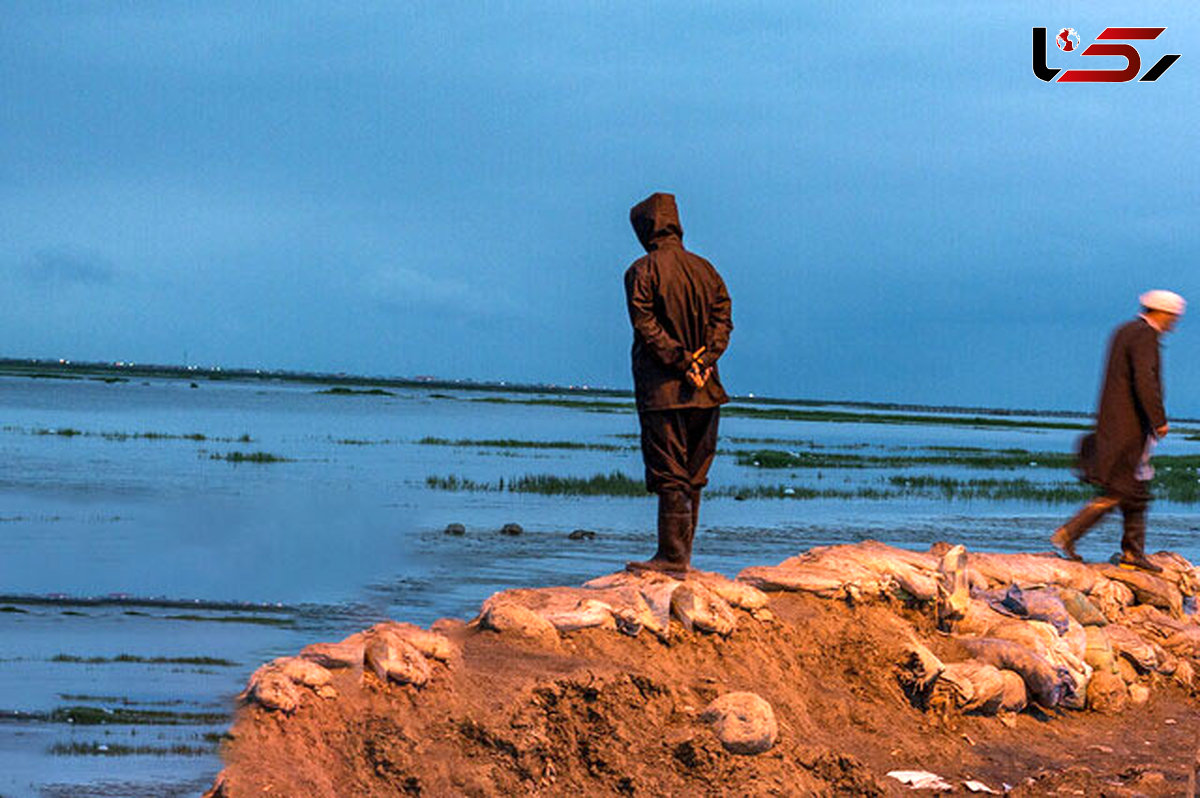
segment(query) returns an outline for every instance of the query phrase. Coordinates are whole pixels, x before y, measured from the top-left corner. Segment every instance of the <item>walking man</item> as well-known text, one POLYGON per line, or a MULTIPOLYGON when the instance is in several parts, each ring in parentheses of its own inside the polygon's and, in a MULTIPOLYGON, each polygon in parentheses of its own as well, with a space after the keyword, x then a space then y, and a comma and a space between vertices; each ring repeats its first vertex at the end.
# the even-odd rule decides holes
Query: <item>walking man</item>
POLYGON ((1160 335, 1171 332, 1187 306, 1182 297, 1170 291, 1153 290, 1139 296, 1142 311, 1137 318, 1120 326, 1112 336, 1094 433, 1085 437, 1080 448, 1079 468, 1083 478, 1103 491, 1053 534, 1050 541, 1067 559, 1082 560, 1073 547, 1084 534, 1115 506, 1121 509, 1123 521, 1121 564, 1155 572, 1162 571, 1145 556, 1146 510, 1151 499, 1149 484, 1154 472, 1149 461, 1154 444, 1168 433, 1160 370, 1160 335))
POLYGON ((629 570, 688 571, 702 492, 716 448, 720 405, 728 401, 717 371, 717 362, 727 347, 732 326, 730 297, 720 276, 708 261, 684 249, 675 198, 672 194, 655 193, 631 209, 630 218, 634 231, 647 254, 633 263, 624 274, 627 305, 633 329, 632 366, 647 490, 659 496, 657 523, 658 547, 650 561, 628 563, 629 570))

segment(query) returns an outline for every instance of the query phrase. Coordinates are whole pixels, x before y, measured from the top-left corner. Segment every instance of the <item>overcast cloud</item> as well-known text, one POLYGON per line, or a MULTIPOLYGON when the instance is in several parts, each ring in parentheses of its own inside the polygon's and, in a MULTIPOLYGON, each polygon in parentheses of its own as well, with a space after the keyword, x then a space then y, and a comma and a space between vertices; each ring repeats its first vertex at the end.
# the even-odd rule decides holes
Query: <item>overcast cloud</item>
MULTIPOLYGON (((180 362, 303 369, 628 386, 629 334, 620 276, 639 251, 627 221, 628 207, 655 189, 677 193, 687 244, 717 264, 731 289, 736 329, 722 370, 734 393, 1087 409, 1094 399, 1105 339, 1146 287, 1170 287, 1197 301, 1197 127, 1200 14, 1192 3, 1168 2, 1132 10, 1128 3, 736 3, 436 3, 361 8, 301 2, 249 3, 9 4, 0 20, 0 274, 0 355, 180 362), (1159 41, 1141 44, 1144 67, 1168 51, 1184 55, 1156 84, 1044 84, 1030 71, 1030 28, 1074 26, 1087 44, 1107 25, 1168 26, 1159 41)), ((1200 324, 1187 318, 1167 344, 1167 401, 1174 413, 1200 415, 1200 324)), ((1070 57, 1050 46, 1051 66, 1071 66, 1070 57)))

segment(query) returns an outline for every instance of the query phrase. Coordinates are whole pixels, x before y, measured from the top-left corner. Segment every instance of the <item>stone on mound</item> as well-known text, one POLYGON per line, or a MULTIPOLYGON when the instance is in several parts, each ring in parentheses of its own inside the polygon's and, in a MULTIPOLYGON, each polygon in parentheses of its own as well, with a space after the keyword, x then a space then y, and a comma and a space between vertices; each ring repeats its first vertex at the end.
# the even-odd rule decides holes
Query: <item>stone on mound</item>
POLYGON ((732 692, 721 696, 709 704, 701 715, 701 720, 708 723, 725 749, 736 754, 752 755, 764 752, 774 746, 778 736, 778 727, 771 705, 757 694, 748 692, 732 692))

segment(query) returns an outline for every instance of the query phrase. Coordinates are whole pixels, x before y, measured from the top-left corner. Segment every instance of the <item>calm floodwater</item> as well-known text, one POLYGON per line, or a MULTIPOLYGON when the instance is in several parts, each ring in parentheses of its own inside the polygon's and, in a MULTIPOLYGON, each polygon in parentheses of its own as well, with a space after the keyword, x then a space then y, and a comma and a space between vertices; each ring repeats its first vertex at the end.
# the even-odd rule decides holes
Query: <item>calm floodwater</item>
MULTIPOLYGON (((227 725, 235 696, 257 664, 319 640, 335 640, 386 617, 426 624, 443 615, 470 617, 488 594, 505 587, 577 583, 653 552, 653 499, 434 492, 424 482, 429 474, 491 481, 534 473, 587 476, 613 470, 640 475, 639 452, 513 449, 419 445, 420 438, 571 441, 632 447, 637 426, 634 414, 475 401, 480 393, 399 391, 393 396, 334 396, 305 385, 162 381, 116 383, 0 377, 0 750, 0 796, 174 796, 200 793, 220 768, 213 740, 227 725), (233 451, 270 453, 289 461, 259 465, 212 459, 233 451), (88 725, 76 706, 109 711, 109 724, 88 725), (116 433, 203 434, 206 440, 122 437, 116 433), (512 520, 525 526, 522 537, 498 536, 494 530, 512 520), (579 527, 598 532, 592 541, 569 541, 566 534, 579 527), (467 525, 465 538, 442 534, 451 521, 467 525), (71 428, 82 435, 38 434, 71 428)), ((695 565, 732 574, 749 564, 777 562, 815 544, 875 538, 916 549, 945 538, 986 549, 1045 549, 1045 536, 1072 508, 1015 502, 709 500, 703 508, 695 565)), ((729 443, 732 437, 783 439, 765 447, 880 453, 943 445, 1069 451, 1076 432, 724 419, 722 449, 758 447, 729 443)), ((753 470, 722 454, 712 468, 712 486, 797 483, 833 487, 877 482, 889 473, 877 470, 800 472, 753 470)), ((1153 510, 1150 544, 1198 557, 1191 509, 1159 504, 1153 510)), ((1081 547, 1086 557, 1105 558, 1118 543, 1111 520, 1081 547)), ((1171 453, 1200 452, 1200 443, 1170 439, 1171 453)), ((1046 470, 994 475, 1062 479, 1046 470)))

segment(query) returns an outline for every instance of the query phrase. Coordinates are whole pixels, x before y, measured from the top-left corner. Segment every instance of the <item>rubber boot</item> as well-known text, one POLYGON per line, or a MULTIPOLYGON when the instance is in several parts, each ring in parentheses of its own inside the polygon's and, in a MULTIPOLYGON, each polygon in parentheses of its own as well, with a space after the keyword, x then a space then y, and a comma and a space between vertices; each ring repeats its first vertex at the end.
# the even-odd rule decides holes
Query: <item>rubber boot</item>
POLYGON ((666 490, 659 494, 658 517, 658 548, 654 556, 649 561, 631 562, 627 563, 627 569, 632 571, 649 570, 665 572, 687 572, 690 566, 692 509, 690 497, 687 492, 680 490, 666 490))
POLYGON ((1155 573, 1162 573, 1162 568, 1149 561, 1145 556, 1146 512, 1145 508, 1123 508, 1123 521, 1122 554, 1119 562, 1122 566, 1136 568, 1155 573))
POLYGON ((1052 535, 1050 541, 1062 554, 1067 560, 1082 561, 1082 557, 1074 550, 1075 543, 1080 539, 1117 504, 1117 500, 1109 496, 1095 498, 1087 504, 1052 535))

